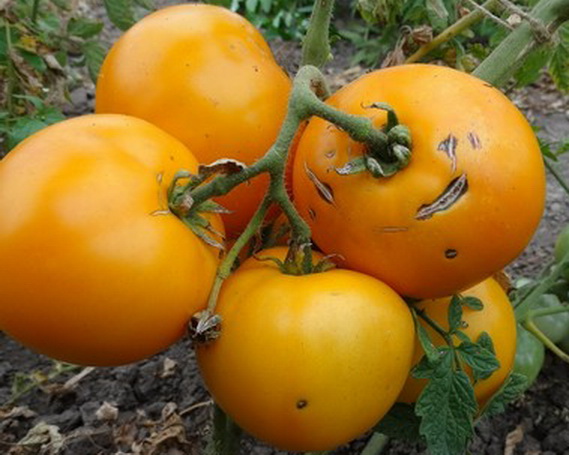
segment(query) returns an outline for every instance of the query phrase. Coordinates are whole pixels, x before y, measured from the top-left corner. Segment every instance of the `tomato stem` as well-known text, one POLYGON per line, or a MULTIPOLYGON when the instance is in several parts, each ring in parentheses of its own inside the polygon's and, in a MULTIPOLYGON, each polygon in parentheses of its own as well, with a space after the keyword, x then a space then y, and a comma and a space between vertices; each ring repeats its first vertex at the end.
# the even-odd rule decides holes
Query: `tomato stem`
MULTIPOLYGON (((423 45, 413 54, 406 59, 405 63, 413 63, 417 62, 441 45, 447 42, 473 25, 485 17, 483 10, 477 9, 472 11, 447 28, 435 37, 429 42, 423 45)), ((498 0, 488 0, 480 6, 488 11, 497 4, 498 0)))
POLYGON ((382 433, 374 432, 366 445, 360 455, 377 455, 381 454, 389 441, 389 437, 382 433))
POLYGON ((503 86, 523 63, 526 57, 534 50, 550 41, 552 35, 561 24, 569 19, 569 0, 540 0, 529 13, 530 20, 526 20, 504 39, 500 44, 476 69, 472 74, 496 86, 503 86))
POLYGON ((568 184, 563 177, 556 168, 554 164, 548 159, 544 157, 544 162, 546 167, 557 181, 564 191, 569 195, 569 186, 568 184))
POLYGON ((551 351, 563 361, 569 363, 569 354, 566 353, 548 338, 535 324, 532 316, 532 312, 529 312, 525 321, 521 324, 531 333, 551 351))
POLYGON ((307 32, 303 40, 302 57, 302 65, 313 65, 317 67, 322 67, 332 58, 329 35, 329 31, 333 8, 335 3, 335 0, 315 0, 307 32))

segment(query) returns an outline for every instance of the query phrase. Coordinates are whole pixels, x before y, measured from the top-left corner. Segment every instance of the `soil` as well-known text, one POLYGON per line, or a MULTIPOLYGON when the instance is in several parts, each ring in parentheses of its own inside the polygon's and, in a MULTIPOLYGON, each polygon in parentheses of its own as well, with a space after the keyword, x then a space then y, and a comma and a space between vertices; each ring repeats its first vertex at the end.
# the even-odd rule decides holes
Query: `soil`
MULTIPOLYGON (((59 366, 46 358, 31 352, 0 332, 0 453, 11 455, 112 455, 190 455, 202 453, 210 432, 212 404, 197 371, 193 353, 187 340, 182 340, 167 351, 143 362, 118 368, 74 369, 46 379, 59 366), (15 392, 32 383, 40 384, 16 397, 15 392)), ((537 381, 523 397, 509 406, 506 413, 479 423, 469 452, 474 455, 569 455, 569 366, 549 355, 537 381)), ((532 123, 542 127, 539 133, 542 138, 554 143, 568 137, 569 125, 569 97, 560 95, 544 77, 539 83, 521 90, 510 91, 510 96, 524 111, 532 123)), ((508 269, 514 277, 536 275, 551 256, 552 246, 557 233, 569 220, 569 197, 549 175, 547 206, 543 220, 530 246, 508 269)), ((350 67, 351 48, 343 42, 335 50, 336 58, 326 71, 335 87, 339 86, 362 73, 363 69, 350 67)), ((92 86, 75 90, 72 95, 73 104, 67 107, 68 114, 80 114, 92 111, 93 90, 92 86)), ((298 66, 298 48, 287 43, 272 43, 279 61, 290 71, 298 66)), ((247 436, 242 442, 242 453, 256 455, 284 455, 247 436)), ((383 453, 390 455, 409 455, 425 453, 423 448, 390 441, 383 453)), ((331 453, 335 455, 360 454, 368 435, 331 453)), ((563 173, 569 177, 569 162, 565 158, 559 166, 563 173)))

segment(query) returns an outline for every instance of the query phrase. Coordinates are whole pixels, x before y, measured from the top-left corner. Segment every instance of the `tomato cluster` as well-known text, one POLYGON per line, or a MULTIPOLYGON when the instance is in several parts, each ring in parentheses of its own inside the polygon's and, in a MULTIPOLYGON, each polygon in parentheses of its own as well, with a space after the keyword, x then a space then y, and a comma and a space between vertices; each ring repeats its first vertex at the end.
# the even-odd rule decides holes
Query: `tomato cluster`
MULTIPOLYGON (((320 273, 289 274, 276 264, 288 255, 285 247, 267 250, 245 261, 223 284, 216 309, 222 321, 219 339, 197 347, 197 357, 206 384, 219 405, 243 428, 267 442, 289 450, 330 450, 372 428, 396 401, 415 402, 424 385, 409 374, 423 354, 405 296, 421 300, 413 306, 444 327, 451 294, 461 293, 482 299, 484 310, 463 311, 464 332, 474 340, 484 331, 492 336, 500 368, 474 388, 481 405, 495 393, 511 370, 515 352, 515 318, 506 294, 490 276, 515 258, 530 240, 543 210, 545 185, 543 166, 534 133, 519 111, 496 89, 475 78, 451 69, 427 65, 408 65, 369 73, 328 98, 328 105, 369 119, 378 130, 384 128, 388 115, 374 103, 389 103, 411 132, 411 163, 391 177, 379 178, 367 172, 347 176, 339 172, 351 160, 367 155, 366 147, 320 117, 311 119, 293 149, 292 189, 296 208, 312 229, 314 242, 340 266, 320 273)), ((171 212, 168 199, 175 174, 182 169, 197 176, 199 164, 230 157, 249 165, 262 157, 275 141, 285 115, 292 83, 276 63, 258 31, 241 17, 220 7, 193 4, 166 8, 139 21, 113 46, 102 68, 96 94, 96 113, 51 126, 23 142, 0 163, 0 328, 26 345, 52 357, 79 364, 114 365, 136 361, 160 351, 183 335, 191 315, 205 308, 221 254, 212 244, 221 243, 224 228, 231 239, 241 233, 267 190, 265 175, 216 200, 230 210, 231 214, 200 214, 204 235, 199 235, 171 212)), ((444 343, 432 332, 434 344, 444 343)))

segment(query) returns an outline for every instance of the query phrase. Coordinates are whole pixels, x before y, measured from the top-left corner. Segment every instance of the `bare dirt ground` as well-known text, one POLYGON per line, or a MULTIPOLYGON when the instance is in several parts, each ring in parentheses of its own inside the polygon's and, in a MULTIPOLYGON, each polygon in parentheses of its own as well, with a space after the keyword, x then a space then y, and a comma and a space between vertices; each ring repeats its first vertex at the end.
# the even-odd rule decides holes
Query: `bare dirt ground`
MULTIPOLYGON (((48 380, 14 400, 14 385, 31 380, 42 381, 53 368, 53 363, 47 358, 37 355, 0 333, 0 453, 10 455, 183 455, 201 454, 210 430, 211 401, 197 371, 193 353, 187 341, 181 341, 163 353, 140 363, 117 368, 75 369, 48 380)), ((476 437, 469 452, 474 455, 569 455, 569 366, 549 356, 538 380, 525 396, 510 406, 505 414, 479 423, 476 437)), ((534 124, 542 127, 540 135, 551 142, 559 141, 569 136, 569 98, 554 91, 544 78, 540 83, 522 90, 511 91, 510 95, 534 124)), ((542 223, 533 241, 526 251, 509 269, 513 276, 534 276, 550 257, 555 236, 569 220, 569 198, 553 179, 549 177, 547 206, 542 223)), ((335 60, 327 70, 334 86, 339 86, 360 74, 362 69, 350 67, 351 49, 340 44, 335 60)), ((92 109, 93 87, 77 89, 72 96, 74 104, 67 109, 70 114, 86 113, 92 109)), ((275 43, 275 52, 282 64, 291 71, 297 66, 298 52, 293 45, 275 43)), ((241 453, 256 455, 285 455, 250 438, 244 438, 241 453)), ((410 446, 393 441, 383 452, 388 455, 410 455, 424 453, 424 448, 410 446)), ((365 436, 351 444, 336 450, 335 455, 358 455, 366 442, 365 436)), ((565 159, 561 165, 564 175, 569 176, 569 162, 565 159)))

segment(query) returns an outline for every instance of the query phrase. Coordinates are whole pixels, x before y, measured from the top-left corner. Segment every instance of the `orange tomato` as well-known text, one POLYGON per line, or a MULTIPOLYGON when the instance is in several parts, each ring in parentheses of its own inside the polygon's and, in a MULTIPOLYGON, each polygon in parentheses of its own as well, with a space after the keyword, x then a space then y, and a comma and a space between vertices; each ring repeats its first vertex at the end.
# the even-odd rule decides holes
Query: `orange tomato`
MULTIPOLYGON (((312 451, 328 450, 345 443, 370 429, 392 406, 409 372, 414 343, 414 326, 409 310, 401 298, 388 287, 374 278, 352 271, 335 269, 325 272, 300 276, 284 275, 272 261, 260 261, 250 258, 224 283, 216 311, 222 316, 221 335, 215 342, 198 347, 197 358, 205 383, 218 404, 244 429, 260 439, 285 450, 312 451)), ((286 248, 279 247, 260 252, 258 256, 286 257, 286 248)))
MULTIPOLYGON (((0 163, 0 315, 0 328, 30 348, 54 358, 72 363, 94 365, 116 365, 137 361, 163 350, 185 333, 187 322, 192 314, 204 307, 216 272, 218 252, 205 244, 175 216, 168 211, 167 189, 174 174, 181 168, 196 170, 197 161, 183 144, 148 122, 120 115, 90 115, 61 122, 36 133, 11 151, 0 163)), ((217 230, 224 231, 217 215, 209 219, 217 230)))
MULTIPOLYGON (((512 305, 502 288, 492 277, 463 292, 462 296, 474 296, 481 300, 484 305, 484 309, 477 311, 463 306, 463 320, 466 326, 462 330, 475 342, 483 331, 487 332, 492 339, 500 367, 489 378, 478 381, 474 386, 474 390, 478 403, 483 404, 498 391, 513 368, 516 351, 516 323, 512 305)), ((424 309, 427 315, 444 328, 448 330, 448 310, 451 298, 447 297, 442 299, 423 301, 416 305, 419 309, 424 309)), ((416 401, 427 383, 426 379, 417 379, 409 376, 397 401, 412 403, 416 401)), ((434 344, 439 347, 445 343, 442 337, 420 319, 422 326, 426 328, 434 344)), ((415 346, 413 365, 417 364, 425 353, 417 339, 415 346)), ((459 340, 455 339, 458 346, 459 340)))
POLYGON ((369 107, 375 102, 387 102, 394 108, 401 122, 409 127, 412 135, 412 157, 409 165, 392 177, 376 179, 367 172, 348 176, 339 175, 336 170, 364 152, 364 145, 351 140, 347 134, 320 118, 313 118, 302 136, 295 158, 293 182, 295 204, 312 229, 315 242, 327 254, 336 253, 343 257, 342 266, 375 276, 403 295, 419 298, 434 298, 452 294, 469 287, 498 271, 515 258, 529 242, 539 222, 544 207, 545 179, 543 162, 537 141, 531 127, 520 112, 500 91, 479 79, 452 69, 430 65, 403 65, 367 74, 334 94, 327 102, 340 110, 370 118, 377 128, 386 123, 386 112, 369 107))
MULTIPOLYGON (((263 156, 275 140, 285 115, 291 83, 288 77, 275 61, 267 44, 259 32, 242 17, 221 7, 199 4, 188 4, 165 8, 146 17, 129 29, 112 47, 101 69, 96 92, 96 111, 100 113, 119 113, 132 115, 150 121, 184 142, 203 164, 223 158, 233 158, 249 165, 263 156)), ((267 187, 268 179, 266 175, 257 178, 216 200, 234 213, 222 216, 229 236, 236 236, 245 226, 259 204, 267 187)))

